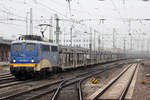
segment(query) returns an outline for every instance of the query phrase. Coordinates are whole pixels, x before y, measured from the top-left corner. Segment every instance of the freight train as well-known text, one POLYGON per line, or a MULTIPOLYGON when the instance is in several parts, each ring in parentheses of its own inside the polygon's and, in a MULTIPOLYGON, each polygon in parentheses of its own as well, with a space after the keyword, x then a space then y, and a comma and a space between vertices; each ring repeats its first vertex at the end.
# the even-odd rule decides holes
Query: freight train
POLYGON ((101 63, 109 62, 122 59, 123 55, 121 54, 114 53, 110 52, 105 52, 91 51, 90 49, 86 49, 77 47, 61 46, 53 43, 51 43, 48 41, 44 41, 40 36, 30 35, 25 35, 20 37, 19 38, 19 39, 11 43, 11 50, 10 69, 11 73, 17 78, 20 79, 24 77, 31 77, 37 75, 41 76, 41 74, 51 72, 55 72, 63 70, 76 68, 81 67, 88 66, 101 63))

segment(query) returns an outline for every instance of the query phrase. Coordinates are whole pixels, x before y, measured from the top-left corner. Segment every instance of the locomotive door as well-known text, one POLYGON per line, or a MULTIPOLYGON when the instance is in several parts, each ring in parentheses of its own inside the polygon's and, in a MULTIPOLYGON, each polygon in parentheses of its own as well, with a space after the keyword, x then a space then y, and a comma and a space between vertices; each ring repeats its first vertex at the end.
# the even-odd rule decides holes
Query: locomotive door
POLYGON ((51 46, 51 50, 52 60, 54 61, 52 61, 54 65, 54 66, 58 66, 59 59, 58 56, 58 47, 56 46, 51 46))

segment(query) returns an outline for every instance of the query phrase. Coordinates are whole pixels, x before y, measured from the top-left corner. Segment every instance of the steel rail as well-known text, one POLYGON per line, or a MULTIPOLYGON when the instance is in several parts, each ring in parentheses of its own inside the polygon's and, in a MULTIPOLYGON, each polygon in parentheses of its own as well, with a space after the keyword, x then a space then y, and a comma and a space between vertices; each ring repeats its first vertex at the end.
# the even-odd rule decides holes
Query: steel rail
POLYGON ((124 100, 125 97, 129 88, 134 76, 137 69, 138 64, 137 66, 136 64, 136 67, 133 73, 132 74, 132 75, 129 81, 127 86, 124 90, 119 98, 119 100, 124 100))
POLYGON ((39 87, 28 90, 23 91, 16 94, 9 95, 4 97, 0 97, 0 100, 8 100, 14 98, 18 96, 20 96, 27 93, 38 90, 42 88, 48 87, 54 85, 55 85, 61 82, 63 80, 59 80, 55 82, 53 83, 52 83, 39 87))
POLYGON ((132 65, 133 64, 130 65, 122 72, 120 74, 108 85, 97 95, 91 100, 96 100, 96 99, 104 94, 106 90, 110 87, 123 75, 132 65))
MULTIPOLYGON (((65 80, 60 83, 59 87, 57 88, 57 90, 55 91, 54 95, 53 95, 51 100, 55 100, 57 97, 61 89, 66 82, 73 79, 72 79, 65 80)), ((74 78, 73 78, 74 79, 74 78)))
POLYGON ((9 74, 8 75, 4 75, 0 76, 0 78, 11 77, 13 75, 9 74))
POLYGON ((12 86, 22 84, 29 82, 33 81, 32 80, 29 80, 25 81, 18 81, 14 82, 16 81, 10 83, 10 82, 6 84, 2 84, 0 85, 0 89, 3 88, 12 86))
POLYGON ((82 80, 80 80, 80 82, 78 84, 78 90, 79 100, 83 100, 82 90, 81 86, 82 80))
POLYGON ((8 78, 4 78, 0 79, 0 84, 6 84, 4 83, 14 82, 18 80, 14 77, 6 77, 8 78))
POLYGON ((2 73, 4 74, 0 74, 0 76, 3 76, 11 74, 12 73, 2 73))
POLYGON ((6 80, 15 79, 15 77, 13 76, 11 77, 4 78, 6 77, 2 78, 0 78, 0 81, 6 80))

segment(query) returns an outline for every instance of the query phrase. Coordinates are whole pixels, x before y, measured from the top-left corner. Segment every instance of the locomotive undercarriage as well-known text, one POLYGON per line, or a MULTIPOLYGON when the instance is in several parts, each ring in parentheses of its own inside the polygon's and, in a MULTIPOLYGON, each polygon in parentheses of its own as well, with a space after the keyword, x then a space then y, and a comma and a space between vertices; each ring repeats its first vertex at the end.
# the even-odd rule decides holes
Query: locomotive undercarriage
POLYGON ((11 67, 10 69, 11 71, 11 75, 12 74, 18 79, 23 80, 33 78, 39 79, 47 77, 48 74, 50 74, 50 70, 49 72, 48 68, 45 68, 39 71, 34 71, 34 67, 29 67, 25 66, 27 67, 22 66, 18 67, 19 66, 15 67, 11 67))

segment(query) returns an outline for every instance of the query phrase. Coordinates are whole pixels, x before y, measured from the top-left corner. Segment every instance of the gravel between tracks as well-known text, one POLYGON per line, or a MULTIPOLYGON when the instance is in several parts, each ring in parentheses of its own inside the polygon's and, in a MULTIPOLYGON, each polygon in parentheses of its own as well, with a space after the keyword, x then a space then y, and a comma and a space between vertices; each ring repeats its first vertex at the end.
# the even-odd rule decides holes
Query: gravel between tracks
POLYGON ((87 99, 87 97, 88 97, 100 88, 101 88, 107 84, 110 80, 118 75, 126 66, 119 66, 110 70, 106 71, 103 73, 95 77, 91 78, 87 80, 82 84, 83 94, 85 99, 87 99), (94 84, 90 81, 94 78, 98 80, 100 81, 96 84, 94 84))
POLYGON ((134 90, 132 100, 150 100, 150 83, 148 84, 142 84, 141 82, 142 80, 146 80, 150 81, 150 77, 146 77, 146 74, 150 74, 150 65, 149 61, 147 62, 146 60, 145 64, 147 65, 141 66, 139 68, 139 72, 138 70, 137 78, 134 90))

